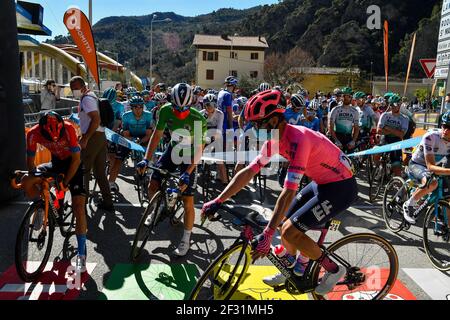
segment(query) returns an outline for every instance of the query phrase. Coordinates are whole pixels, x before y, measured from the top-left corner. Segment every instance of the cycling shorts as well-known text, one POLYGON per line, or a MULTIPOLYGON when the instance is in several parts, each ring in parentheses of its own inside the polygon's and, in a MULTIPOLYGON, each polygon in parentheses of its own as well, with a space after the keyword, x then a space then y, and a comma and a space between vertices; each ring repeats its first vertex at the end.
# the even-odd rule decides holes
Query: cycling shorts
POLYGON ((349 208, 354 201, 356 201, 358 193, 356 180, 354 176, 352 178, 340 181, 322 185, 317 185, 314 181, 301 190, 292 203, 286 216, 299 231, 305 232, 311 229, 319 229, 324 227, 327 222, 334 218, 340 213, 349 208))

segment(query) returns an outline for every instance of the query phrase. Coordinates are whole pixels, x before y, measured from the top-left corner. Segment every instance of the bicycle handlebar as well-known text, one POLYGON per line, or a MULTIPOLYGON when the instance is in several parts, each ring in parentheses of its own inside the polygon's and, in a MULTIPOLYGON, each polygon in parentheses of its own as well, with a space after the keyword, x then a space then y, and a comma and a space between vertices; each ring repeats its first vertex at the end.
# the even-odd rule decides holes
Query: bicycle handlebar
POLYGON ((11 183, 11 187, 18 190, 23 188, 23 184, 17 182, 18 179, 23 177, 24 175, 28 175, 32 177, 39 178, 43 180, 45 180, 50 183, 52 180, 57 181, 57 185, 58 184, 64 179, 64 175, 62 174, 57 174, 49 172, 28 171, 16 170, 10 179, 11 183))

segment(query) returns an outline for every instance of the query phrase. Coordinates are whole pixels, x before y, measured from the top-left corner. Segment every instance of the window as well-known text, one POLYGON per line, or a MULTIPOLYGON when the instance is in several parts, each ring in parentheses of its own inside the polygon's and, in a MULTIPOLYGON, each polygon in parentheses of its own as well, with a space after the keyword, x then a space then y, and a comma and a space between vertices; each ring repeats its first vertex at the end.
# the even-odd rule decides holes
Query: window
POLYGON ((209 69, 207 70, 206 71, 206 79, 209 80, 214 80, 214 70, 209 69))
POLYGON ((238 56, 237 52, 231 51, 230 54, 230 58, 233 59, 237 59, 238 57, 238 56))
POLYGON ((206 61, 218 61, 218 52, 211 52, 203 51, 203 60, 206 61))
POLYGON ((250 77, 253 78, 257 78, 258 76, 258 71, 251 71, 250 73, 250 77))
POLYGON ((258 60, 259 58, 259 53, 251 53, 251 60, 258 60))
POLYGON ((231 70, 229 73, 229 75, 234 77, 238 77, 238 74, 236 70, 231 70))

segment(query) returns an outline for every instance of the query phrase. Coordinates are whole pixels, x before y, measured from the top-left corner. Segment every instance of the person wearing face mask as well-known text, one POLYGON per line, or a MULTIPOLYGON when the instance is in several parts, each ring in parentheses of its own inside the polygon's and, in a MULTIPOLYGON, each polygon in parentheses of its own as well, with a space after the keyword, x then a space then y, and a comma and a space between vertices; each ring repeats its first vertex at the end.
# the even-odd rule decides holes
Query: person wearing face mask
POLYGON ((418 201, 435 190, 438 186, 438 182, 435 178, 430 182, 432 174, 450 176, 450 168, 445 168, 439 165, 446 163, 450 154, 450 112, 445 112, 442 117, 442 122, 441 129, 436 131, 430 131, 424 135, 419 146, 413 154, 411 161, 408 167, 410 174, 415 180, 421 184, 407 201, 403 205, 404 218, 411 224, 416 224, 415 212, 418 208, 418 201))
POLYGON ((99 101, 95 94, 87 88, 83 78, 76 76, 70 80, 70 85, 74 98, 80 100, 79 109, 79 113, 80 125, 82 136, 79 142, 81 147, 81 156, 85 169, 84 176, 86 189, 89 190, 89 182, 92 169, 96 178, 100 188, 103 200, 97 204, 97 208, 105 210, 112 213, 114 210, 110 188, 106 174, 107 142, 105 134, 105 128, 100 125, 101 121, 99 109, 99 101))
POLYGON ((41 92, 40 98, 41 106, 41 111, 45 111, 52 110, 56 109, 56 101, 60 101, 60 94, 59 87, 56 86, 56 82, 53 80, 47 80, 45 85, 41 92))

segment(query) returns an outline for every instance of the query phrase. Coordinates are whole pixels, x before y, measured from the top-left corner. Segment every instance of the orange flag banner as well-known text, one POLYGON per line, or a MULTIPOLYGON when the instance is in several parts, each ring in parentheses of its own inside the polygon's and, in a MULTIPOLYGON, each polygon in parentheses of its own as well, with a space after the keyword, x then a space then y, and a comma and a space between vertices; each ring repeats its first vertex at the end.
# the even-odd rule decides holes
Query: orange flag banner
POLYGON ((69 31, 75 44, 76 44, 79 49, 82 56, 87 66, 91 72, 98 86, 100 86, 99 80, 99 76, 98 63, 96 49, 93 35, 91 25, 87 17, 80 9, 76 8, 70 8, 65 12, 64 19, 64 23, 69 31))
POLYGON ((384 24, 384 38, 383 36, 384 42, 384 57, 385 67, 386 87, 386 92, 388 92, 388 87, 389 83, 388 79, 389 71, 389 36, 388 34, 389 30, 388 21, 385 21, 384 24))

